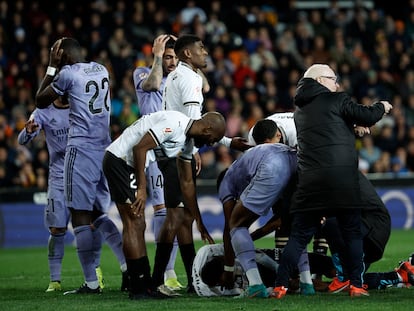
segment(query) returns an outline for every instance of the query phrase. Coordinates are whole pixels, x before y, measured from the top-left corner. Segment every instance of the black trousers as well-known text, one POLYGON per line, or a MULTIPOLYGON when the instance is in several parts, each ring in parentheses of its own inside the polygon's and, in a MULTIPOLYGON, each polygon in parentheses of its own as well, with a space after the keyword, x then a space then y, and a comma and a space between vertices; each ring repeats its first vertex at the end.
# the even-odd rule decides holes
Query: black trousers
POLYGON ((299 212, 292 215, 291 235, 282 255, 276 281, 276 286, 283 286, 288 287, 290 274, 297 268, 300 255, 310 242, 313 236, 321 226, 321 220, 322 216, 336 216, 340 231, 345 244, 344 250, 340 253, 344 261, 344 268, 347 272, 346 276, 350 281, 351 285, 358 287, 362 287, 362 275, 364 270, 363 259, 363 246, 361 228, 361 209, 345 209, 329 210, 329 214, 321 212, 299 212))

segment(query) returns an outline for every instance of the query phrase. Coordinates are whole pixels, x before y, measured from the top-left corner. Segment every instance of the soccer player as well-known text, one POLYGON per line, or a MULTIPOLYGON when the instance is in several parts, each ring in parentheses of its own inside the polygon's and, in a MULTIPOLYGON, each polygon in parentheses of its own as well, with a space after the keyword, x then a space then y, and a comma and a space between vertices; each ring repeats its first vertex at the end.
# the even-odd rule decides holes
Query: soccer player
MULTIPOLYGON (((265 119, 271 120, 275 122, 281 134, 281 138, 280 143, 283 143, 293 148, 297 148, 297 139, 296 130, 293 117, 293 112, 286 112, 282 113, 276 113, 269 116, 265 119)), ((259 144, 255 140, 253 136, 253 131, 255 127, 254 125, 249 131, 248 136, 248 143, 253 146, 259 144)))
MULTIPOLYGON (((253 145, 267 143, 275 143, 274 137, 276 132, 278 140, 293 148, 297 146, 296 133, 292 113, 277 113, 265 119, 259 120, 252 128, 249 134, 249 142, 253 145)), ((275 253, 278 260, 288 239, 290 230, 289 208, 291 195, 295 187, 291 184, 288 191, 284 194, 282 199, 273 208, 275 214, 271 219, 270 224, 274 219, 275 215, 280 216, 282 224, 274 229, 275 233, 275 253)), ((306 250, 301 255, 298 265, 300 278, 300 291, 302 295, 313 295, 315 292, 311 276, 308 255, 306 250)), ((236 200, 240 193, 234 189, 240 186, 241 182, 236 173, 225 177, 227 183, 234 185, 223 189, 225 191, 233 190, 231 194, 233 198, 228 194, 230 198, 226 198, 226 194, 223 195, 223 201, 227 201, 223 205, 225 212, 225 228, 228 223, 236 200)), ((231 264, 232 260, 232 252, 224 242, 226 251, 226 264, 231 264)), ((225 278, 228 284, 231 285, 231 273, 225 273, 225 278)), ((228 240, 228 228, 224 230, 224 241, 228 240)), ((251 237, 256 239, 257 231, 251 237)))
MULTIPOLYGON (((212 245, 205 245, 198 250, 193 264, 193 284, 197 294, 200 296, 236 296, 247 290, 249 284, 247 279, 246 274, 236 257, 234 264, 233 279, 233 285, 229 290, 224 282, 225 266, 225 257, 223 244, 214 244, 212 245)), ((266 288, 273 288, 278 264, 275 258, 275 254, 274 249, 255 249, 255 257, 260 275, 266 288)), ((315 253, 309 253, 309 260, 312 273, 319 273, 331 279, 335 274, 335 269, 332 262, 331 257, 315 253)), ((297 286, 292 278, 291 283, 292 287, 297 286)), ((325 283, 325 292, 327 284, 325 283)))
POLYGON ((364 283, 367 287, 367 289, 385 289, 389 287, 409 287, 414 286, 414 266, 411 265, 410 261, 401 261, 398 267, 392 271, 384 272, 369 272, 364 274, 364 283))
MULTIPOLYGON (((225 219, 225 226, 223 234, 225 253, 225 267, 224 280, 227 287, 231 288, 233 282, 233 275, 234 255, 230 239, 230 222, 235 205, 241 194, 248 186, 253 177, 253 166, 243 160, 240 163, 238 159, 226 172, 221 182, 218 181, 219 197, 223 204, 225 219), (243 166, 244 163, 247 167, 243 166)), ((274 121, 266 119, 258 121, 254 129, 254 134, 258 143, 261 144, 268 143, 272 144, 281 141, 281 132, 274 121)), ((254 148, 246 152, 247 153, 251 152, 254 148)), ((247 155, 245 159, 249 159, 247 155)))
MULTIPOLYGON (((193 264, 193 283, 197 294, 204 297, 219 296, 232 296, 237 295, 247 288, 248 284, 245 272, 236 258, 234 268, 234 284, 231 290, 227 289, 223 281, 224 269, 224 248, 223 244, 215 244, 211 245, 205 245, 198 250, 193 264)), ((364 275, 364 282, 368 289, 385 289, 389 287, 409 287, 414 285, 414 268, 408 261, 404 261, 396 269, 386 272, 369 272, 364 275)), ((260 275, 266 287, 273 286, 277 271, 278 264, 275 257, 274 249, 255 249, 255 259, 258 265, 260 275)), ((335 275, 335 269, 331 257, 317 253, 309 253, 309 260, 312 273, 316 273, 331 278, 335 275)), ((294 280, 291 280, 290 287, 294 288, 296 285, 294 280)), ((321 287, 321 291, 326 292, 326 288, 321 287)))
POLYGON ((101 244, 94 243, 95 235, 102 232, 111 245, 115 247, 118 260, 123 257, 122 250, 122 240, 116 227, 110 219, 105 215, 110 205, 110 197, 106 180, 102 170, 102 161, 106 146, 110 143, 109 123, 110 119, 110 83, 107 69, 102 65, 95 62, 86 62, 83 57, 82 48, 75 39, 65 37, 56 41, 51 48, 49 66, 36 94, 36 106, 41 109, 47 108, 50 104, 60 96, 67 98, 69 105, 69 129, 64 166, 64 190, 65 202, 71 213, 71 220, 76 240, 78 257, 83 271, 85 282, 79 289, 64 293, 97 294, 102 292, 95 269, 96 254, 100 251, 101 244))
MULTIPOLYGON (((161 34, 154 41, 152 50, 154 57, 151 68, 145 67, 137 67, 133 73, 133 78, 140 114, 143 115, 162 110, 162 93, 167 75, 176 68, 178 60, 174 51, 174 45, 177 38, 171 35, 161 34)), ((160 231, 166 217, 166 210, 164 202, 164 179, 158 167, 157 162, 150 162, 146 171, 147 175, 147 182, 148 190, 154 211, 153 226, 155 241, 158 242, 160 231)), ((177 278, 174 268, 178 247, 177 239, 175 239, 174 244, 169 261, 167 265, 164 277, 165 285, 172 289, 181 289, 182 287, 177 278)))
POLYGON ((213 112, 207 113, 200 119, 194 120, 177 111, 161 111, 143 116, 125 130, 106 150, 103 165, 105 174, 108 180, 112 199, 116 204, 123 223, 123 238, 124 252, 127 260, 128 272, 130 278, 129 299, 140 299, 148 297, 158 297, 164 295, 174 295, 174 291, 165 291, 165 286, 161 283, 153 285, 151 281, 149 261, 147 255, 144 236, 145 226, 144 210, 147 196, 147 182, 145 170, 149 162, 166 158, 173 158, 177 160, 178 173, 180 177, 178 182, 181 189, 177 200, 183 201, 191 214, 191 219, 195 219, 203 240, 213 242, 202 221, 197 202, 192 173, 191 161, 194 145, 199 148, 205 144, 212 145, 223 137, 225 130, 225 121, 221 114, 213 112))
MULTIPOLYGON (((228 230, 230 231, 231 243, 235 255, 246 273, 249 285, 245 293, 247 297, 257 297, 264 298, 268 297, 268 293, 259 273, 255 258, 255 251, 253 241, 249 233, 248 229, 259 217, 267 214, 268 212, 281 197, 284 191, 288 189, 291 181, 295 174, 297 162, 295 150, 283 144, 277 143, 264 143, 250 149, 231 165, 224 177, 220 188, 219 195, 222 201, 226 205, 226 198, 231 199, 233 194, 237 192, 240 193, 234 205, 230 211, 225 211, 225 214, 230 213, 228 230), (233 180, 232 175, 243 181, 242 183, 227 183, 225 179, 233 180), (235 191, 231 190, 231 186, 240 187, 235 191)), ((233 266, 226 266, 225 270, 232 272, 233 266)))
MULTIPOLYGON (((235 261, 233 275, 234 273, 234 283, 231 289, 227 289, 222 282, 222 276, 225 271, 224 258, 224 248, 223 244, 214 244, 210 245, 205 245, 198 250, 194 261, 192 271, 193 281, 193 285, 197 294, 200 296, 239 296, 243 291, 248 286, 246 276, 240 264, 237 260, 235 261)), ((256 252, 255 261, 265 266, 274 274, 276 271, 276 262, 272 260, 269 256, 261 252, 256 252)))
MULTIPOLYGON (((49 228, 50 234, 48 242, 48 258, 50 274, 50 282, 46 292, 61 291, 61 271, 62 261, 64 254, 64 239, 70 217, 70 211, 66 206, 64 198, 64 176, 63 172, 64 168, 64 158, 69 128, 69 104, 60 97, 51 105, 44 109, 35 109, 26 123, 24 129, 19 133, 18 142, 23 145, 28 143, 38 136, 41 130, 44 130, 46 141, 49 157, 48 202, 45 208, 45 225, 49 228)), ((104 287, 104 282, 101 268, 100 267, 100 245, 102 242, 102 234, 112 250, 117 257, 123 274, 123 285, 121 285, 121 290, 125 290, 127 283, 125 271, 126 267, 125 258, 120 247, 121 237, 113 222, 108 219, 107 215, 103 214, 94 224, 99 229, 93 230, 95 247, 96 251, 95 255, 95 269, 101 289, 104 287), (96 225, 99 223, 103 224, 103 226, 96 225)))
MULTIPOLYGON (((156 286, 162 285, 164 272, 168 263, 175 238, 177 235, 180 250, 187 276, 188 291, 193 292, 191 273, 191 268, 195 255, 195 251, 192 233, 193 218, 188 208, 182 205, 179 183, 179 179, 177 171, 176 159, 171 158, 158 162, 158 166, 163 174, 165 183, 164 184, 165 203, 167 210, 167 216, 160 233, 159 240, 157 244, 153 275, 153 280, 156 286)), ((162 102, 163 110, 179 111, 193 119, 200 119, 201 115, 203 99, 203 91, 207 83, 201 70, 207 66, 206 58, 208 54, 200 38, 193 35, 183 35, 177 39, 174 49, 179 61, 176 69, 168 75, 165 85, 162 102)), ((220 142, 227 146, 241 150, 249 148, 244 139, 224 137, 220 142)), ((194 177, 191 182, 193 187, 195 182, 195 178, 201 169, 201 160, 195 148, 193 163, 194 177)))
POLYGON ((19 144, 24 145, 33 140, 40 132, 43 129, 45 133, 46 143, 49 154, 49 174, 48 179, 47 202, 44 211, 44 220, 45 226, 49 229, 48 250, 48 261, 50 276, 50 282, 46 292, 61 291, 61 272, 62 262, 64 255, 64 240, 70 218, 70 212, 65 203, 64 196, 63 170, 64 164, 64 157, 69 127, 69 105, 58 99, 46 109, 41 110, 37 109, 32 113, 24 128, 18 135, 18 140, 19 144))

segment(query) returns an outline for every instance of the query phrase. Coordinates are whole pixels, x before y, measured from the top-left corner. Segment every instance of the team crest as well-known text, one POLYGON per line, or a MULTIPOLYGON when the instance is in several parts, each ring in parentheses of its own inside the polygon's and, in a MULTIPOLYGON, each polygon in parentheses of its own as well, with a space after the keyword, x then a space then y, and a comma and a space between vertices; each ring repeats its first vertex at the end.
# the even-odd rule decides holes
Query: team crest
POLYGON ((147 72, 143 72, 139 74, 139 79, 141 79, 141 80, 146 78, 149 74, 147 72))

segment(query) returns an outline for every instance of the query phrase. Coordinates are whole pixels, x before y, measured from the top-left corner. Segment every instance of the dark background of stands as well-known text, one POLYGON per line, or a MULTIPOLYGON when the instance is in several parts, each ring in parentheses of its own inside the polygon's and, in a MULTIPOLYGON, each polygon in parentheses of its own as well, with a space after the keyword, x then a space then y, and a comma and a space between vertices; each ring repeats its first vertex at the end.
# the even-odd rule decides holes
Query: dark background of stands
MULTIPOLYGON (((338 64, 337 70, 343 82, 344 89, 362 103, 383 99, 391 101, 395 108, 385 123, 373 129, 372 138, 386 164, 382 168, 372 164, 367 168, 363 158, 361 165, 375 185, 398 184, 405 186, 413 184, 412 175, 414 171, 414 108, 408 102, 410 96, 414 97, 414 85, 409 85, 406 76, 414 71, 414 19, 410 19, 414 6, 414 1, 398 1, 398 5, 390 1, 281 1, 224 1, 193 1, 210 18, 213 3, 220 3, 219 19, 224 23, 231 38, 230 43, 221 38, 217 43, 210 34, 201 32, 210 54, 210 64, 206 71, 213 90, 205 95, 205 108, 221 111, 228 120, 241 123, 234 128, 228 128, 229 136, 246 136, 248 130, 255 121, 272 113, 293 110, 292 94, 298 78, 316 56, 312 54, 317 33, 305 40, 299 36, 299 29, 317 27, 309 23, 313 11, 317 9, 322 15, 322 21, 329 26, 328 42, 323 51, 332 53, 337 34, 333 32, 340 28, 345 44, 345 51, 353 60, 347 71, 338 64), (257 37, 250 41, 247 29, 258 30, 263 26, 271 32, 269 53, 279 64, 272 67, 267 64, 252 70, 253 55, 257 52, 257 37), (283 52, 278 45, 284 33, 284 29, 292 30, 297 51, 283 52), (326 14, 335 4, 348 20, 337 26, 337 20, 328 18, 326 14), (357 27, 356 18, 364 15, 362 23, 368 30, 374 24, 376 32, 365 32, 357 27), (271 22, 258 20, 264 11, 276 19, 271 22), (398 59, 408 57, 408 64, 403 68, 397 68, 398 59), (404 40, 404 49, 396 52, 393 43, 404 40), (391 136, 383 138, 381 130, 391 125, 391 136), (215 53, 220 46, 224 46, 223 59, 217 59, 215 53), (267 72, 271 72, 275 80, 269 83, 265 81, 267 72), (371 12, 378 12, 378 21, 372 21, 371 12), (360 68, 362 61, 369 59, 368 67, 360 68), (375 83, 370 84, 368 75, 377 77, 375 83), (393 63, 387 67, 380 62, 385 59, 393 63), (406 85, 410 90, 405 94, 400 90, 406 85), (364 39, 372 40, 372 45, 364 45, 364 39), (362 42, 362 50, 356 52, 358 42, 362 42), (234 61, 234 56, 240 57, 242 65, 234 61), (217 78, 218 72, 229 80, 217 78), (287 68, 279 63, 287 59, 287 68), (218 94, 224 87, 224 98, 218 94), (272 85, 276 86, 276 94, 272 92, 272 85), (310 49, 302 48, 309 43, 310 49), (274 106, 266 106, 274 101, 274 106)), ((46 147, 42 136, 26 146, 18 146, 15 140, 34 108, 34 95, 48 62, 47 53, 54 40, 66 34, 72 34, 84 43, 88 58, 101 62, 109 67, 113 84, 112 101, 113 112, 111 129, 114 138, 139 116, 132 80, 132 71, 135 67, 152 63, 150 48, 157 31, 161 29, 197 33, 201 24, 177 25, 177 16, 188 6, 189 0, 165 1, 138 0, 132 1, 98 0, 94 1, 0 1, 0 201, 7 197, 18 198, 20 193, 29 193, 37 189, 44 192, 47 187, 48 160, 46 147), (152 30, 147 25, 153 26, 155 12, 166 11, 165 21, 152 30), (132 22, 132 16, 140 4, 144 11, 143 19, 138 23, 132 22), (71 23, 79 16, 83 24, 81 31, 75 32, 71 23), (91 39, 96 30, 105 36, 95 47, 91 39), (125 38, 118 42, 114 38, 114 31, 119 28, 125 31, 125 38), (144 39, 132 31, 135 26, 149 33, 144 39), (28 51, 30 61, 20 59, 19 51, 28 51), (100 16, 102 24, 91 25, 96 15, 100 16), (152 3, 156 9, 149 15, 147 7, 152 3), (4 147, 7 155, 5 160, 1 156, 4 147), (23 42, 18 42, 16 38, 23 34, 23 42), (3 178, 2 171, 6 171, 7 178, 3 178), (111 9, 102 9, 102 3, 111 9)), ((220 172, 241 154, 217 147, 201 149, 203 167, 199 183, 215 179, 220 172)), ((364 148, 362 140, 358 140, 356 148, 360 151, 364 148)), ((211 20, 207 19, 202 28, 211 20)))

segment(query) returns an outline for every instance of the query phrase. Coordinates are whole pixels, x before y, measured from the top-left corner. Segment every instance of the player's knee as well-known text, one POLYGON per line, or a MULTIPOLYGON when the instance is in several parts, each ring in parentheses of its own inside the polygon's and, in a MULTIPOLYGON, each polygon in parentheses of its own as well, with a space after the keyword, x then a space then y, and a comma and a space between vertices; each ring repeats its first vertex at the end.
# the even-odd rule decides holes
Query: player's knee
POLYGON ((162 228, 164 231, 171 232, 176 232, 179 227, 180 226, 176 223, 169 221, 165 221, 162 228))
POLYGON ((62 228, 50 227, 49 230, 52 235, 56 235, 65 234, 67 230, 67 228, 62 228))
POLYGON ((72 225, 75 228, 80 226, 89 225, 92 223, 92 219, 91 212, 89 211, 79 210, 75 210, 71 209, 72 225))
POLYGON ((137 231, 138 232, 146 229, 146 226, 145 217, 140 215, 141 216, 138 216, 135 214, 131 212, 129 212, 122 216, 123 227, 131 228, 137 231))

